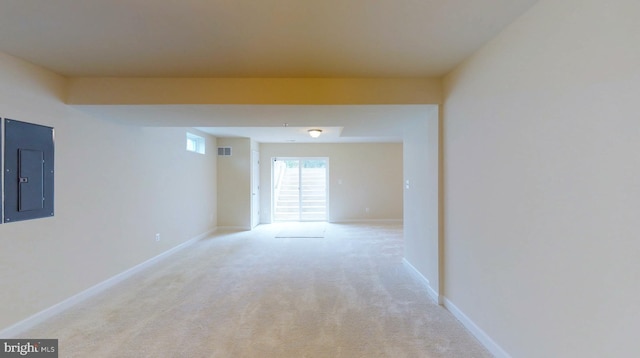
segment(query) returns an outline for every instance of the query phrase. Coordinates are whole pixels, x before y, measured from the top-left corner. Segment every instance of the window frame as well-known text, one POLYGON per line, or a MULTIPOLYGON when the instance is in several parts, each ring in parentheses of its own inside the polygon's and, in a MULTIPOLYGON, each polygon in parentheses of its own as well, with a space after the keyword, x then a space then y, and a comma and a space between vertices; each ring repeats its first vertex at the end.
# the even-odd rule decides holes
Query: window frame
POLYGON ((186 151, 202 154, 204 155, 206 152, 206 142, 205 138, 189 132, 186 132, 186 151))

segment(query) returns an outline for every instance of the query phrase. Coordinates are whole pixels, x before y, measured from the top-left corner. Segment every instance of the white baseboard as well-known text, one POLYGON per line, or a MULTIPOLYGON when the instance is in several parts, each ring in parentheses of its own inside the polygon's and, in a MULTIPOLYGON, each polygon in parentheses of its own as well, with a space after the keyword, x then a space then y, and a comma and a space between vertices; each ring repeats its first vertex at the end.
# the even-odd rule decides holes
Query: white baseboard
POLYGON ((480 342, 488 350, 497 358, 512 358, 509 354, 500 347, 497 343, 458 308, 444 296, 438 294, 430 284, 429 280, 425 277, 405 258, 403 258, 403 263, 410 269, 409 271, 419 280, 425 284, 430 297, 437 303, 442 305, 454 315, 480 342))
POLYGON ((435 289, 431 286, 430 281, 405 258, 403 258, 403 262, 410 270, 414 277, 423 282, 426 286, 429 295, 437 304, 442 304, 441 297, 435 289))
POLYGON ((175 253, 214 233, 217 229, 214 229, 198 235, 191 239, 137 265, 89 288, 61 302, 39 312, 0 331, 0 337, 5 338, 17 338, 21 334, 50 318, 93 296, 110 288, 139 272, 145 269, 175 253))
POLYGON ((444 302, 444 307, 452 313, 492 354, 497 358, 511 358, 511 356, 504 350, 486 333, 479 327, 455 305, 445 297, 443 300, 444 302))

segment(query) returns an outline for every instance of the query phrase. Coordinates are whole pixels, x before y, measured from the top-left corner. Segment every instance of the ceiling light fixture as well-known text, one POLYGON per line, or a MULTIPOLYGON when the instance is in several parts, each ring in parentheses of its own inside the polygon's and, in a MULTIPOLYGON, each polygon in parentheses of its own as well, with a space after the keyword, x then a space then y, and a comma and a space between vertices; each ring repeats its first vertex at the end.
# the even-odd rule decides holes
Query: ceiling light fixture
POLYGON ((312 129, 308 130, 309 135, 313 138, 317 138, 322 134, 322 130, 320 129, 312 129))

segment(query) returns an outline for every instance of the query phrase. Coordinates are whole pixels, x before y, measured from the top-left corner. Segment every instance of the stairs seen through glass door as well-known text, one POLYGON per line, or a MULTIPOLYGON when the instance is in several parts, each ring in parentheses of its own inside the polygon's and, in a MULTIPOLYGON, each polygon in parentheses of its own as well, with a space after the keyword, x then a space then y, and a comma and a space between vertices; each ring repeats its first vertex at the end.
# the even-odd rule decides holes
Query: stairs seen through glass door
POLYGON ((274 221, 327 221, 327 215, 327 158, 296 158, 294 159, 275 159, 274 164, 274 221))

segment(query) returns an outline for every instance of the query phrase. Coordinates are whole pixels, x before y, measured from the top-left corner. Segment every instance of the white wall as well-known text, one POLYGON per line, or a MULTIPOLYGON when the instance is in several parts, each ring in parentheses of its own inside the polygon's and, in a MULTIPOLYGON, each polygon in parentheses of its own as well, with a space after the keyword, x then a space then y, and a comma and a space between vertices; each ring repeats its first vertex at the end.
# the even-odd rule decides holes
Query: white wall
POLYGON ((251 155, 252 141, 247 138, 217 138, 218 146, 227 147, 232 147, 232 156, 218 156, 218 194, 217 198, 218 212, 218 226, 227 228, 242 229, 251 229, 251 155))
POLYGON ((271 159, 275 157, 329 157, 329 184, 330 188, 329 205, 329 221, 334 222, 378 220, 402 220, 403 215, 402 192, 402 177, 403 169, 402 144, 398 143, 308 144, 276 144, 262 143, 260 147, 261 169, 261 222, 268 223, 271 217, 271 159), (369 212, 364 211, 368 206, 369 212))
POLYGON ((438 300, 440 277, 439 271, 440 257, 439 202, 439 130, 438 107, 434 106, 424 113, 424 118, 417 118, 407 124, 404 137, 404 229, 405 259, 425 278, 429 281, 430 293, 434 299, 438 300))
MULTIPOLYGON (((95 119, 62 103, 65 93, 66 79, 0 52, 0 116, 55 127, 55 217, 0 225, 0 330, 26 318, 215 227, 216 211, 216 158, 212 150, 206 155, 185 152, 186 129, 143 128, 119 125, 114 122, 95 119), (155 242, 155 233, 161 233, 161 241, 155 242)), ((215 138, 203 134, 209 148, 215 147, 215 138)))
POLYGON ((636 0, 543 0, 445 78, 444 140, 445 172, 445 295, 512 357, 636 357, 640 351, 640 310, 638 305, 640 294, 640 121, 637 103, 640 95, 640 2, 636 0))

